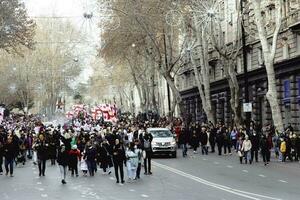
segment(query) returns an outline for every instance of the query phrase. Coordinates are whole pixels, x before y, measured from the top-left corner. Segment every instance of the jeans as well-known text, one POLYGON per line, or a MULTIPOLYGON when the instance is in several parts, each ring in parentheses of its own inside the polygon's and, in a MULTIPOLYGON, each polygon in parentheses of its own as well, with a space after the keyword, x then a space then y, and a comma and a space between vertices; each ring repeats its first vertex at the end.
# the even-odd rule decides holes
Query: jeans
POLYGON ((46 160, 44 159, 38 159, 38 164, 39 172, 39 176, 43 175, 44 176, 45 175, 46 165, 46 160))
POLYGON ((65 166, 59 165, 60 173, 62 181, 63 180, 67 179, 66 178, 67 168, 67 166, 65 166))
POLYGON ((96 169, 95 170, 96 162, 93 160, 86 160, 86 162, 90 176, 94 176, 95 171, 96 169))
POLYGON ((72 165, 71 171, 72 177, 74 174, 74 172, 77 176, 78 174, 78 165, 74 165, 73 167, 72 165))
POLYGON ((136 178, 140 179, 138 178, 140 178, 141 164, 142 163, 138 163, 138 165, 136 173, 136 178))
POLYGON ((118 170, 120 170, 121 180, 123 183, 124 181, 124 173, 123 166, 123 162, 119 163, 121 162, 114 162, 115 175, 118 183, 119 181, 119 175, 118 170))
POLYGON ((7 175, 10 171, 10 175, 14 174, 13 173, 13 167, 14 159, 13 158, 9 159, 5 158, 5 167, 7 175))
POLYGON ((151 173, 151 152, 147 151, 146 152, 146 158, 144 160, 144 165, 145 173, 151 173))
POLYGON ((245 151, 244 153, 245 161, 246 165, 249 160, 250 163, 251 159, 251 152, 249 151, 245 151))
POLYGON ((202 150, 201 148, 202 152, 202 155, 206 154, 207 156, 208 154, 208 147, 206 145, 202 145, 202 150))
POLYGON ((187 145, 185 144, 180 145, 182 146, 182 149, 183 157, 187 156, 187 145))

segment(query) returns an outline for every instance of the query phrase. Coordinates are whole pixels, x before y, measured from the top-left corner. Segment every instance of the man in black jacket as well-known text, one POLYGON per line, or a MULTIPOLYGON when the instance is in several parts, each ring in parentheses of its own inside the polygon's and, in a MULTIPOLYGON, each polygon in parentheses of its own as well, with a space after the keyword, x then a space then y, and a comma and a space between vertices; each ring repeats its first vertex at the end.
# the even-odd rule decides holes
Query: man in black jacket
POLYGON ((3 148, 5 160, 6 177, 10 172, 10 176, 13 177, 13 170, 14 160, 17 153, 17 148, 16 150, 15 146, 13 142, 13 138, 12 137, 8 137, 6 142, 3 148))
POLYGON ((153 137, 150 133, 146 132, 142 139, 141 141, 142 141, 143 150, 145 151, 144 163, 145 175, 150 175, 152 174, 151 169, 151 164, 152 152, 152 148, 151 143, 153 139, 153 137))
POLYGON ((39 138, 35 144, 34 143, 34 148, 37 152, 38 165, 39 169, 39 176, 45 176, 46 164, 47 156, 48 146, 49 146, 45 139, 44 135, 40 133, 39 138))

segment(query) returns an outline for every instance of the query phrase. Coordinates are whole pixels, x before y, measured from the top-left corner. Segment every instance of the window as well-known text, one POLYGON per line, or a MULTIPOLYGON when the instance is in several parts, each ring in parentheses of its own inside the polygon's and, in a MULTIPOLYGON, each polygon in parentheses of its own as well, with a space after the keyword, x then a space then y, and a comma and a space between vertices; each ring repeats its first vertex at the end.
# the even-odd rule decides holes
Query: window
POLYGON ((296 43, 297 53, 300 54, 300 34, 297 33, 296 36, 296 43))
POLYGON ((240 56, 238 56, 237 59, 237 69, 236 70, 239 75, 242 71, 242 60, 240 56))
POLYGON ((290 103, 291 92, 290 89, 290 80, 284 80, 284 97, 283 99, 284 103, 290 103))
POLYGON ((258 61, 259 67, 262 67, 264 64, 264 60, 262 48, 259 48, 258 51, 258 61))
POLYGON ((283 40, 283 59, 288 59, 289 57, 289 46, 287 42, 287 40, 283 40))
POLYGON ((300 77, 297 77, 297 85, 298 89, 297 92, 298 90, 297 97, 298 102, 300 105, 300 77))
POLYGON ((247 64, 248 70, 251 70, 252 68, 252 51, 248 51, 250 52, 247 52, 247 64))

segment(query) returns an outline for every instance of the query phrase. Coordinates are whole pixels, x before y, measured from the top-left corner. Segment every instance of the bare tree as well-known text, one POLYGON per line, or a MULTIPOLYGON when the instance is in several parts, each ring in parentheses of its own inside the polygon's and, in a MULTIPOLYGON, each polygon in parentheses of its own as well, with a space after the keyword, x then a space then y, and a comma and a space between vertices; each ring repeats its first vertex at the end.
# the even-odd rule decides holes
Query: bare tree
POLYGON ((278 0, 270 2, 271 1, 249 0, 249 2, 253 9, 254 13, 255 22, 257 28, 258 34, 262 47, 263 54, 265 62, 265 66, 267 74, 268 84, 268 90, 266 96, 271 108, 273 120, 275 127, 280 131, 284 131, 283 121, 282 116, 279 100, 279 96, 276 87, 276 80, 274 67, 276 48, 277 50, 277 43, 278 37, 281 27, 282 22, 282 18, 283 0, 278 0), (273 26, 267 28, 267 23, 271 24, 265 18, 266 8, 261 5, 264 3, 270 3, 274 5, 274 9, 271 10, 271 12, 274 12, 274 19, 269 19, 274 21, 273 26), (272 43, 270 44, 268 40, 269 35, 272 35, 272 43))

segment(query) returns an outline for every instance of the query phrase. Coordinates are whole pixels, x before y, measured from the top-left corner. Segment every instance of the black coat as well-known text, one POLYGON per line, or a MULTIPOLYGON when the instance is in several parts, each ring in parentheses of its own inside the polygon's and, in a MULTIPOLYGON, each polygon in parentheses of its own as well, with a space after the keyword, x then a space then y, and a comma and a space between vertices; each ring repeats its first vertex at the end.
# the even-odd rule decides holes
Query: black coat
POLYGON ((4 157, 9 160, 14 159, 16 156, 18 152, 18 150, 16 148, 14 143, 6 143, 3 148, 4 153, 4 157))
POLYGON ((179 136, 178 140, 179 144, 185 144, 189 143, 189 138, 190 138, 189 134, 189 130, 186 128, 185 127, 179 136))
POLYGON ((69 164, 69 155, 67 150, 61 151, 60 149, 58 152, 57 161, 59 165, 64 166, 68 166, 69 164))
POLYGON ((122 164, 121 163, 126 161, 125 151, 124 147, 119 144, 118 145, 114 145, 112 150, 113 154, 113 161, 116 163, 122 164))
POLYGON ((207 145, 208 141, 208 136, 206 132, 201 132, 200 135, 200 141, 201 145, 207 145))
POLYGON ((37 158, 41 160, 47 160, 48 158, 48 149, 49 145, 46 141, 42 141, 38 140, 35 145, 35 149, 37 152, 37 158))

